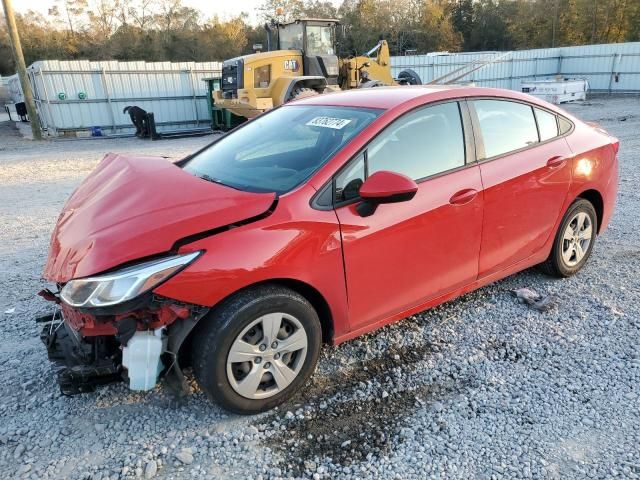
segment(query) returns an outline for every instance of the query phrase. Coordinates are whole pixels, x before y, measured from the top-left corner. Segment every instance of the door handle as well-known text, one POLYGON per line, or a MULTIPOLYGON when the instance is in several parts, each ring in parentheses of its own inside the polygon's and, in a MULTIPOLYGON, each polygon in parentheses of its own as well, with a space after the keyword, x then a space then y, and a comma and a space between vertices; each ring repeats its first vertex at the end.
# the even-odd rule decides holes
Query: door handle
POLYGON ((546 165, 551 168, 555 168, 563 165, 567 160, 567 158, 563 156, 554 156, 547 161, 546 165))
POLYGON ((468 203, 472 201, 477 195, 479 191, 472 189, 464 189, 456 193, 450 198, 449 203, 455 205, 463 205, 468 203))

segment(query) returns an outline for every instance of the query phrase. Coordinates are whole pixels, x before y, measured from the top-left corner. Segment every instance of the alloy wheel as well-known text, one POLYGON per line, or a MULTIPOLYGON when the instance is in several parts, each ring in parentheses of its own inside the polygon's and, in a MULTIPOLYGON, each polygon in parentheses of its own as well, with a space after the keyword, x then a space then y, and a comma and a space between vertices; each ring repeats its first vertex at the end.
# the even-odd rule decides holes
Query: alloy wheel
POLYGON ((272 313, 262 316, 251 322, 235 339, 227 356, 227 377, 232 388, 240 395, 249 399, 263 399, 273 396, 287 388, 300 372, 306 358, 308 341, 307 334, 300 321, 291 315, 284 313, 272 313))
POLYGON ((578 212, 570 221, 567 225, 563 234, 562 249, 562 258, 565 264, 569 267, 573 267, 579 263, 584 257, 588 251, 593 237, 593 227, 591 219, 587 213, 583 212, 578 212))

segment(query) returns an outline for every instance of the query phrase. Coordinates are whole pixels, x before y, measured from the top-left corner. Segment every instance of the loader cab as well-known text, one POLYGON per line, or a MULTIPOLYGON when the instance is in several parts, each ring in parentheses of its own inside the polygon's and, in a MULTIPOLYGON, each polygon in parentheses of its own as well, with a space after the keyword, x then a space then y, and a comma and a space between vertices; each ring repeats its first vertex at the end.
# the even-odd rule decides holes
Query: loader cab
POLYGON ((336 53, 336 26, 339 21, 332 19, 300 19, 285 23, 277 24, 278 36, 278 50, 298 50, 302 52, 303 62, 303 71, 305 76, 321 76, 326 78, 328 84, 337 84, 337 80, 339 71, 338 60, 336 53))

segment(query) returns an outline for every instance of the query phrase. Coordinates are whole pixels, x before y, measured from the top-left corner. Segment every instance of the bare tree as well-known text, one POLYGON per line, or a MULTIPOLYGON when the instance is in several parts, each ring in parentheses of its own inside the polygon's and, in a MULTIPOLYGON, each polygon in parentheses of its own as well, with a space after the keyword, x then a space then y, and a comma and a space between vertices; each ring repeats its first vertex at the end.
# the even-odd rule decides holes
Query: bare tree
POLYGON ((138 27, 143 30, 149 28, 155 15, 156 0, 140 0, 134 4, 129 4, 128 14, 134 21, 137 26, 138 27))
POLYGON ((77 32, 81 27, 83 22, 83 17, 86 15, 88 7, 88 0, 56 0, 57 4, 54 4, 54 9, 53 14, 64 15, 69 28, 69 32, 74 38, 77 32))

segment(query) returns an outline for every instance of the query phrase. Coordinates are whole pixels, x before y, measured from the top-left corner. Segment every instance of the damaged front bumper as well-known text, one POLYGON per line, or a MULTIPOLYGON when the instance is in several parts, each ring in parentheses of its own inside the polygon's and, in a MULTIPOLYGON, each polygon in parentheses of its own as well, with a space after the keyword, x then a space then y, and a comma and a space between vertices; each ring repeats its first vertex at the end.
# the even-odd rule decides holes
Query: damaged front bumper
POLYGON ((163 375, 174 393, 181 396, 189 391, 182 372, 179 359, 180 347, 198 322, 210 309, 206 307, 184 304, 150 294, 144 302, 137 302, 137 310, 110 315, 106 312, 98 316, 72 308, 60 301, 58 295, 48 291, 42 291, 41 296, 58 304, 59 308, 54 313, 35 319, 42 327, 40 337, 47 349, 48 356, 55 367, 61 392, 67 396, 94 391, 97 386, 123 380, 128 381, 130 388, 137 390, 149 390, 154 387, 158 378, 163 375))
POLYGON ((63 394, 72 395, 94 391, 96 386, 122 380, 121 353, 117 340, 112 336, 104 336, 82 337, 80 333, 72 329, 63 319, 60 311, 56 311, 51 315, 46 315, 35 320, 43 326, 39 336, 47 349, 49 360, 53 362, 56 367, 60 389, 63 394))

